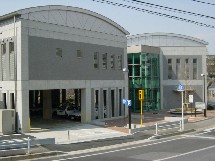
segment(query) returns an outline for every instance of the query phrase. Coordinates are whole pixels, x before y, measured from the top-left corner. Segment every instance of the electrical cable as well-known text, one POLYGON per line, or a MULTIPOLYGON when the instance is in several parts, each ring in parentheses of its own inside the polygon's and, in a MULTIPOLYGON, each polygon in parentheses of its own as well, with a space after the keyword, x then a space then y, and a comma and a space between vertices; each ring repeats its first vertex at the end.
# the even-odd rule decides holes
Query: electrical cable
POLYGON ((178 9, 170 8, 172 7, 167 7, 159 5, 158 5, 151 3, 145 2, 138 0, 123 0, 123 1, 131 3, 134 3, 142 5, 146 4, 145 5, 147 6, 157 8, 166 10, 180 13, 187 14, 195 16, 199 16, 201 17, 215 19, 215 17, 205 15, 197 13, 187 11, 178 9))
POLYGON ((175 16, 174 16, 167 14, 162 13, 149 10, 145 9, 132 6, 120 3, 108 1, 109 0, 92 0, 92 1, 100 3, 105 3, 110 5, 122 7, 135 10, 137 11, 144 12, 151 14, 155 14, 154 15, 166 17, 171 19, 175 19, 177 20, 186 22, 195 24, 196 25, 202 26, 210 28, 215 28, 215 26, 211 25, 210 25, 196 21, 195 21, 188 19, 175 16))
POLYGON ((204 4, 206 4, 210 5, 215 6, 215 4, 213 3, 206 2, 197 0, 192 0, 192 1, 204 4))

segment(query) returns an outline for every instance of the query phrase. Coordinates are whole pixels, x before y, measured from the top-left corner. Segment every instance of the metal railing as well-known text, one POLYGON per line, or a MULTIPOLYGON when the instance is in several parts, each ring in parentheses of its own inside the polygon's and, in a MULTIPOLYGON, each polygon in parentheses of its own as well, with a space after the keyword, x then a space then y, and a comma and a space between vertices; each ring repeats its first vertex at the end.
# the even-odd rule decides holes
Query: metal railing
POLYGON ((44 139, 37 139, 26 137, 28 138, 13 139, 9 140, 1 140, 0 143, 0 157, 4 156, 20 154, 30 154, 31 150, 31 148, 45 144, 53 144, 55 143, 55 139, 54 138, 44 139))
POLYGON ((155 135, 160 135, 157 133, 161 133, 166 131, 169 130, 177 129, 178 127, 179 131, 182 131, 182 121, 181 120, 177 122, 175 121, 173 122, 159 123, 160 124, 156 123, 155 126, 155 135))

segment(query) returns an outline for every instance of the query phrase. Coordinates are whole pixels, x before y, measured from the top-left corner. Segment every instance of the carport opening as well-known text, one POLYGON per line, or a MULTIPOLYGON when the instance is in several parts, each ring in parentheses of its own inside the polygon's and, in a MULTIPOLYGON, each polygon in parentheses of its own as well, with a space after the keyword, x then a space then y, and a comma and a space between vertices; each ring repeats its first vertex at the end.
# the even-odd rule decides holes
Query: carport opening
POLYGON ((65 121, 65 122, 69 121, 73 121, 80 122, 81 120, 81 89, 55 89, 51 90, 30 90, 29 93, 29 103, 30 121, 32 126, 33 126, 42 120, 54 120, 65 121))

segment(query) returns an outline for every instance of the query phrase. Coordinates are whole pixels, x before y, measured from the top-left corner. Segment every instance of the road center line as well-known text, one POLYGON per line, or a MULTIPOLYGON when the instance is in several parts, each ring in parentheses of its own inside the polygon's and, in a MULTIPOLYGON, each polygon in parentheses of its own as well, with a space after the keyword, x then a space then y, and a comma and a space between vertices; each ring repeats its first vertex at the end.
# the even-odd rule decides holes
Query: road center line
POLYGON ((207 150, 213 148, 215 148, 215 145, 208 147, 196 150, 181 154, 169 157, 161 159, 155 160, 153 161, 161 161, 168 160, 173 158, 177 158, 178 157, 183 156, 194 153, 201 151, 207 150))

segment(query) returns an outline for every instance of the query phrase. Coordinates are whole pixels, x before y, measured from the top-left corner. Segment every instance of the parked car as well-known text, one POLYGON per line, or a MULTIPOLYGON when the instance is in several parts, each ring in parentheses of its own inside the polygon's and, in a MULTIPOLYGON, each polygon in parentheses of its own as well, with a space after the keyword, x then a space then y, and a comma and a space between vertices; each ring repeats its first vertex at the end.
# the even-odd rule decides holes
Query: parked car
POLYGON ((57 116, 65 116, 70 117, 74 112, 78 111, 78 108, 75 106, 69 103, 66 103, 62 105, 57 109, 57 116))
POLYGON ((77 110, 73 112, 70 117, 72 120, 81 120, 81 111, 77 110))
POLYGON ((214 110, 215 108, 215 103, 208 103, 207 106, 207 110, 214 110))

